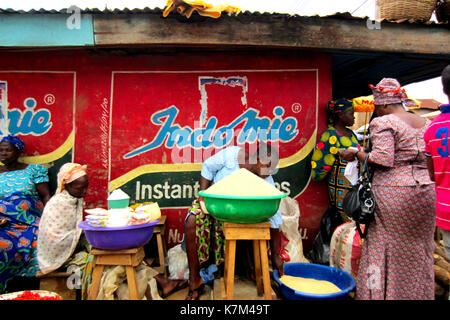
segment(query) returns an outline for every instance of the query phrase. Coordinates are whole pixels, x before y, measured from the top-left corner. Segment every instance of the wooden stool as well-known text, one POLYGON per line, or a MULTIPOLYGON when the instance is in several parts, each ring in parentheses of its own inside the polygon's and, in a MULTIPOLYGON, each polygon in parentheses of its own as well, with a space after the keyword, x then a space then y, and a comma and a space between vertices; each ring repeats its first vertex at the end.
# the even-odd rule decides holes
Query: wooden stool
POLYGON ((164 274, 164 276, 167 276, 166 264, 165 263, 166 250, 164 240, 166 217, 166 216, 161 215, 160 222, 154 226, 154 229, 153 234, 156 235, 158 254, 159 263, 160 263, 159 267, 152 267, 153 261, 154 263, 155 258, 151 257, 152 258, 147 258, 146 257, 145 262, 148 266, 153 268, 159 272, 164 274))
POLYGON ((160 272, 167 276, 166 266, 165 262, 166 250, 164 242, 165 227, 166 219, 167 218, 165 215, 161 215, 160 221, 154 228, 154 233, 156 236, 157 242, 158 252, 160 267, 160 272))
POLYGON ((236 240, 253 240, 254 259, 255 267, 255 273, 258 296, 264 291, 265 299, 270 301, 272 298, 267 249, 267 242, 270 238, 270 230, 271 224, 267 222, 252 224, 244 224, 224 222, 223 227, 225 239, 225 255, 224 278, 221 279, 222 295, 226 300, 233 300, 235 262, 236 240))
POLYGON ((108 251, 93 249, 91 253, 94 255, 94 268, 91 287, 88 296, 88 300, 96 300, 98 295, 101 278, 104 270, 104 265, 122 265, 126 267, 127 280, 130 297, 130 300, 135 300, 139 299, 135 269, 136 266, 140 265, 143 260, 145 255, 143 247, 125 250, 115 251, 108 251))

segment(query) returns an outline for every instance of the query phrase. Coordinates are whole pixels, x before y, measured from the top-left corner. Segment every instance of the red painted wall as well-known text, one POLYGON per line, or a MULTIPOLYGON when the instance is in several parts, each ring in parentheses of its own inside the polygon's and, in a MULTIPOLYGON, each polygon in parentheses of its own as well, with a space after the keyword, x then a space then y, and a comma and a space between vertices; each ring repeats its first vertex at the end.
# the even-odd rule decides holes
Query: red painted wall
MULTIPOLYGON (((300 224, 305 250, 308 250, 317 231, 320 219, 328 204, 325 183, 309 182, 310 169, 309 162, 315 133, 319 134, 326 128, 325 107, 331 96, 331 56, 321 54, 276 52, 272 53, 257 53, 225 52, 116 55, 104 52, 61 50, 60 51, 0 52, 0 81, 7 81, 8 114, 10 131, 16 131, 26 144, 27 161, 48 164, 53 177, 62 163, 73 160, 88 165, 90 182, 89 194, 86 198, 87 207, 105 207, 109 189, 119 187, 129 193, 133 202, 158 201, 168 219, 166 238, 170 247, 180 241, 183 235, 186 210, 196 190, 202 156, 214 153, 218 149, 205 137, 204 148, 192 148, 192 131, 210 123, 212 135, 220 128, 232 127, 234 143, 238 139, 240 129, 269 125, 279 137, 273 136, 273 142, 279 149, 282 167, 274 178, 280 188, 298 200, 301 214, 300 224), (198 159, 177 160, 184 149, 198 159), (25 116, 27 111, 34 112, 35 122, 25 116), (170 132, 177 139, 171 147, 170 132), (74 143, 70 138, 74 129, 74 143)), ((242 140, 252 145, 251 135, 246 141, 243 134, 242 140)))

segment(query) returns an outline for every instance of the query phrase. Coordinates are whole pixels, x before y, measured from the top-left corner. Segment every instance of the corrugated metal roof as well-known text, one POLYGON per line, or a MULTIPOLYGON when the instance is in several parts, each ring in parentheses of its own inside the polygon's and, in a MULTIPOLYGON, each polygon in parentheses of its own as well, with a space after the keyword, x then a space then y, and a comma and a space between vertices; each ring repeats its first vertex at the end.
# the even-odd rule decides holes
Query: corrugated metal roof
MULTIPOLYGON (((273 12, 262 12, 256 11, 252 12, 248 11, 244 11, 238 14, 245 17, 259 17, 259 16, 291 18, 319 18, 324 19, 328 18, 350 20, 367 20, 369 17, 352 16, 350 12, 337 12, 333 14, 321 16, 321 15, 304 16, 297 14, 289 14, 273 12)), ((162 14, 164 8, 155 7, 155 8, 144 7, 144 8, 107 9, 89 8, 81 9, 81 13, 92 14, 144 14, 148 13, 153 14, 162 14)), ((0 9, 0 14, 67 14, 68 7, 60 10, 53 9, 51 10, 43 9, 35 10, 37 9, 28 10, 0 9)), ((447 24, 449 23, 440 23, 430 20, 427 21, 410 19, 404 19, 392 21, 384 19, 379 21, 380 22, 417 24, 424 25, 438 25, 447 24)))

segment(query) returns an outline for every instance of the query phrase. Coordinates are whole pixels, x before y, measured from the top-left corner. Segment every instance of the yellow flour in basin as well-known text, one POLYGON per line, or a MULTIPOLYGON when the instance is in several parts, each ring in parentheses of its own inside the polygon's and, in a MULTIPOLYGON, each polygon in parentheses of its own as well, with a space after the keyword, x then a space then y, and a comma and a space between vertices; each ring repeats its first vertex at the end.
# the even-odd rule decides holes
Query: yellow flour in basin
POLYGON ((256 196, 260 197, 267 196, 273 196, 284 195, 279 190, 268 182, 246 169, 242 168, 229 175, 205 190, 205 193, 217 195, 236 196, 256 196))
POLYGON ((280 276, 280 281, 289 287, 300 292, 312 294, 327 294, 336 293, 342 291, 336 285, 328 281, 315 279, 298 277, 286 275, 280 276))

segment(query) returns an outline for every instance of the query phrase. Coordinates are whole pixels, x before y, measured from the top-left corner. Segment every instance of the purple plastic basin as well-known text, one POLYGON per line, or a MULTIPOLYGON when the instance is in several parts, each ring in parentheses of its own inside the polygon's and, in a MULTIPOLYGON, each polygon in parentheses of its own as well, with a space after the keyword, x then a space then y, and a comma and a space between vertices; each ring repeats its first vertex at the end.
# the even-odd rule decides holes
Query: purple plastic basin
POLYGON ((113 228, 109 227, 95 227, 91 226, 85 221, 79 223, 78 227, 84 230, 87 240, 94 248, 113 251, 122 250, 140 247, 149 242, 153 234, 154 229, 154 225, 158 224, 161 220, 157 220, 146 224, 113 228))

